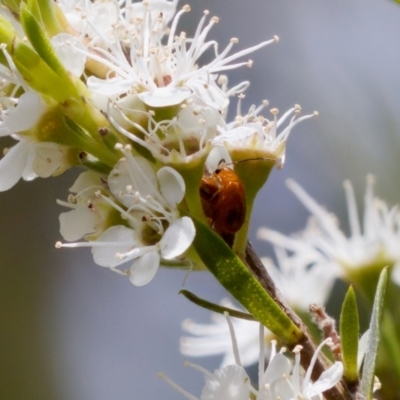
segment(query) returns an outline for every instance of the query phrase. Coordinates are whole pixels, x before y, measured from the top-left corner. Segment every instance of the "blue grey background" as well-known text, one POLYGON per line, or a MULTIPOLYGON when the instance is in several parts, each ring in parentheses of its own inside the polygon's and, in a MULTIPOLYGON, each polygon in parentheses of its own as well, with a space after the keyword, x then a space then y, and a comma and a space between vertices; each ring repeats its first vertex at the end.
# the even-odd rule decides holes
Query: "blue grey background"
MULTIPOLYGON (((69 172, 59 178, 20 183, 10 191, 0 195, 0 399, 76 400, 179 399, 179 395, 156 377, 161 370, 195 395, 200 396, 203 380, 200 373, 182 366, 184 359, 178 349, 181 322, 186 316, 207 322, 208 314, 177 295, 185 274, 180 271, 160 271, 153 282, 144 288, 135 288, 128 281, 94 264, 88 249, 54 249, 54 243, 60 239, 57 218, 62 209, 54 203, 56 198, 64 199, 77 173, 69 172)), ((252 83, 244 101, 245 108, 266 98, 283 112, 297 102, 306 114, 318 109, 320 116, 296 127, 289 139, 286 164, 283 170, 274 172, 257 200, 251 234, 252 241, 261 255, 269 254, 265 244, 254 240, 257 227, 265 225, 288 233, 303 227, 307 213, 283 184, 288 177, 296 179, 320 202, 336 213, 346 223, 342 180, 351 178, 361 205, 366 173, 373 173, 377 179, 377 193, 391 204, 399 201, 400 140, 399 99, 400 88, 399 67, 400 7, 385 0, 338 0, 334 1, 300 0, 205 0, 191 2, 192 12, 182 18, 181 29, 193 32, 205 8, 222 19, 210 34, 224 46, 232 36, 240 39, 237 49, 247 47, 278 34, 281 41, 250 56, 254 61, 253 69, 242 68, 230 74, 231 85, 247 78, 252 83)), ((193 273, 186 287, 200 295, 217 302, 226 294, 207 273, 193 273)), ((219 358, 191 360, 211 370, 219 366, 219 358)))

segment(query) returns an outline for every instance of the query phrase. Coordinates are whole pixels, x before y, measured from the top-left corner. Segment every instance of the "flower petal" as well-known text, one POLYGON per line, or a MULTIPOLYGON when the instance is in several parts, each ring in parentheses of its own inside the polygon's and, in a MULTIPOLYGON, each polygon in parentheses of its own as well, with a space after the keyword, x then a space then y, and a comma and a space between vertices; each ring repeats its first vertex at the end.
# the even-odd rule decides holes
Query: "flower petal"
POLYGON ((70 72, 78 77, 80 77, 84 71, 87 57, 84 53, 78 50, 79 49, 84 50, 85 48, 81 42, 74 36, 70 34, 65 33, 61 33, 56 35, 51 38, 51 43, 58 57, 61 61, 66 69, 70 72))
POLYGON ((183 179, 181 175, 177 171, 170 167, 162 167, 157 173, 157 177, 159 182, 160 190, 163 196, 169 205, 173 207, 181 202, 184 196, 185 192, 185 184, 183 179))
POLYGON ((285 375, 289 375, 291 368, 291 364, 289 360, 283 354, 278 353, 274 357, 270 362, 262 378, 262 385, 269 384, 281 378, 285 375))
POLYGON ((133 285, 138 286, 143 286, 149 283, 154 277, 158 269, 160 262, 160 256, 158 251, 154 250, 147 253, 135 260, 130 270, 130 280, 133 285))
POLYGON ((101 79, 94 76, 88 77, 87 83, 88 89, 93 92, 106 96, 112 96, 127 92, 128 88, 135 83, 134 79, 129 80, 123 78, 119 76, 112 77, 107 79, 101 79))
POLYGON ((98 246, 92 247, 92 252, 95 263, 104 267, 115 267, 125 262, 125 261, 116 257, 117 253, 123 253, 127 252, 139 244, 136 238, 136 234, 133 230, 121 225, 116 226, 112 226, 102 233, 96 241, 98 243, 104 242, 104 246, 98 246))
POLYGON ((138 96, 142 102, 146 104, 147 106, 156 108, 172 106, 181 104, 185 100, 190 96, 191 90, 187 88, 176 88, 164 87, 162 88, 158 88, 152 91, 144 92, 139 94, 138 96))
POLYGON ((336 385, 341 379, 343 374, 343 364, 340 362, 335 362, 329 369, 323 372, 320 376, 317 381, 304 390, 304 394, 311 397, 320 394, 336 385))
POLYGON ((213 108, 219 110, 224 110, 229 104, 229 100, 227 95, 212 81, 208 83, 205 80, 199 79, 188 80, 187 84, 192 90, 196 96, 200 98, 204 103, 213 108))
MULTIPOLYGON (((219 145, 215 145, 212 149, 209 154, 206 161, 206 165, 207 169, 210 173, 213 172, 218 169, 221 165, 221 161, 225 164, 231 164, 232 162, 231 158, 228 151, 225 146, 219 145)), ((232 166, 227 165, 231 168, 232 166)))
POLYGON ((59 218, 60 226, 60 232, 64 239, 69 242, 78 240, 87 234, 95 232, 97 223, 97 217, 95 213, 90 211, 87 206, 79 206, 74 210, 66 212, 60 214, 59 218))
POLYGON ((108 183, 110 190, 114 196, 118 199, 127 207, 132 206, 136 201, 134 196, 121 196, 121 194, 126 194, 128 190, 132 193, 139 192, 141 197, 154 196, 155 192, 157 192, 157 181, 156 176, 149 162, 145 159, 141 157, 132 157, 128 159, 123 158, 119 160, 109 175, 108 179, 108 183))
POLYGON ((165 259, 169 260, 174 258, 184 253, 188 248, 191 244, 195 236, 196 231, 192 220, 188 217, 182 217, 169 226, 165 233, 160 242, 161 252, 161 256, 165 259))
POLYGON ((69 191, 73 193, 77 193, 81 192, 81 191, 93 186, 103 186, 102 183, 102 178, 106 180, 104 176, 103 176, 97 172, 90 170, 81 173, 76 180, 69 190, 69 191))
POLYGON ((205 374, 205 380, 206 382, 200 398, 202 400, 248 400, 250 395, 250 380, 246 372, 243 367, 236 365, 231 365, 217 370, 210 376, 205 374))
POLYGON ((0 191, 4 191, 9 189, 15 185, 19 180, 21 178, 26 165, 27 158, 31 147, 31 143, 25 141, 21 141, 12 147, 0 161, 0 191))
POLYGON ((53 143, 42 142, 35 144, 33 149, 34 153, 32 163, 32 171, 40 177, 45 178, 58 173, 59 174, 67 169, 68 165, 67 157, 68 153, 67 147, 63 146, 53 143))
POLYGON ((9 129, 15 133, 29 129, 35 125, 45 111, 46 106, 40 95, 33 91, 27 91, 19 97, 17 106, 2 116, 4 123, 9 129))

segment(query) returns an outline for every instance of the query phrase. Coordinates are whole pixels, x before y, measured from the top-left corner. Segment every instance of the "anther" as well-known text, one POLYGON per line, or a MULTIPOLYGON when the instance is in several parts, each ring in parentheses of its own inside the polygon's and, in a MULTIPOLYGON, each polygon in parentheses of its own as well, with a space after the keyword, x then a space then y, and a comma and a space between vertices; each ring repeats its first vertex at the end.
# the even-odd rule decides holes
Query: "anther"
POLYGON ((133 189, 132 185, 127 185, 126 188, 127 193, 132 193, 133 189))
POLYGON ((217 80, 217 83, 220 85, 226 84, 228 81, 228 77, 225 75, 220 75, 217 80))
POLYGON ((277 108, 274 108, 270 110, 271 114, 276 115, 280 112, 279 111, 277 108))
POLYGON ((58 241, 55 243, 55 248, 60 249, 62 246, 62 242, 58 241))
POLYGON ((304 347, 300 345, 296 345, 294 349, 293 348, 293 353, 300 353, 300 352, 303 348, 304 347))

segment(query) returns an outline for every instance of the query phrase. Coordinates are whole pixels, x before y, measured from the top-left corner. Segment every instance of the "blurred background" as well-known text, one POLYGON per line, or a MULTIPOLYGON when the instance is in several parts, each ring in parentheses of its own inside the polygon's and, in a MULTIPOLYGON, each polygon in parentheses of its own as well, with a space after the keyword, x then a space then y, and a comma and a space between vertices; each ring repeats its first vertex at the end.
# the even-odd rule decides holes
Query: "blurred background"
MULTIPOLYGON (((304 114, 319 110, 320 116, 297 126, 290 137, 285 168, 274 172, 257 201, 250 239, 260 255, 271 255, 265 244, 255 239, 255 231, 263 225, 288 233, 302 229, 308 214, 283 183, 290 177, 296 179, 310 194, 340 217, 346 230, 346 214, 342 181, 348 178, 353 182, 361 206, 364 193, 366 173, 373 173, 377 179, 376 192, 391 205, 399 202, 400 140, 400 51, 397 43, 400 36, 400 7, 386 0, 337 0, 333 2, 280 0, 191 0, 192 12, 183 17, 180 29, 193 33, 204 9, 220 17, 220 22, 211 32, 210 38, 218 40, 222 49, 232 36, 240 39, 237 49, 248 47, 277 35, 281 41, 249 56, 255 61, 252 69, 243 68, 230 74, 230 85, 250 79, 243 110, 266 99, 283 112, 296 103, 301 104, 304 114)), ((68 172, 59 178, 20 183, 11 190, 0 195, 0 398, 6 400, 74 400, 179 399, 179 395, 156 377, 161 370, 196 396, 200 396, 203 380, 200 373, 182 366, 182 362, 187 359, 179 354, 180 323, 186 317, 206 322, 210 315, 178 295, 184 276, 182 271, 160 271, 152 283, 144 288, 133 287, 128 281, 94 264, 89 249, 54 249, 54 243, 59 240, 58 217, 61 210, 54 200, 65 199, 77 172, 68 172)), ((187 284, 188 289, 213 301, 220 301, 226 294, 207 273, 192 273, 187 284)), ((219 366, 220 358, 191 359, 212 371, 219 366)))

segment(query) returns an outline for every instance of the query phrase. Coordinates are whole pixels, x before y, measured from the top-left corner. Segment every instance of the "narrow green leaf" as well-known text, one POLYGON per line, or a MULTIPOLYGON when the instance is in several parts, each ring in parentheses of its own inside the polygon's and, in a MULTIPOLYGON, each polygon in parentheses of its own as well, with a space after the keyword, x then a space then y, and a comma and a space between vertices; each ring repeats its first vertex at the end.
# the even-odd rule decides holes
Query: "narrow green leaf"
POLYGON ((38 20, 31 11, 25 6, 21 6, 21 23, 30 42, 36 51, 49 67, 59 76, 65 81, 64 85, 69 85, 73 88, 69 78, 68 73, 54 51, 47 34, 38 20))
POLYGON ((192 217, 194 223, 196 227, 196 236, 193 244, 196 250, 203 262, 225 289, 260 322, 280 338, 288 345, 297 344, 304 335, 300 330, 280 308, 252 274, 247 267, 225 242, 222 238, 204 224, 192 217))
POLYGON ((62 27, 58 20, 56 16, 55 8, 55 4, 53 0, 37 0, 41 15, 41 17, 47 32, 49 35, 51 37, 63 31, 62 27))
POLYGON ((223 315, 226 311, 230 316, 251 321, 255 321, 254 317, 250 314, 219 305, 213 303, 201 298, 190 292, 186 290, 182 290, 178 293, 185 296, 188 300, 201 307, 206 309, 223 315))
POLYGON ((364 362, 362 378, 360 388, 365 399, 370 400, 373 398, 373 387, 375 371, 375 366, 379 342, 380 337, 379 333, 380 319, 383 309, 384 296, 387 282, 387 268, 384 268, 380 275, 376 291, 372 312, 370 324, 370 330, 365 358, 364 362))
POLYGON ((354 290, 352 286, 350 286, 345 297, 342 307, 340 319, 340 331, 342 354, 344 369, 344 377, 350 382, 356 382, 358 379, 358 369, 357 364, 359 329, 359 319, 356 298, 354 290))
POLYGON ((43 23, 41 15, 41 11, 38 4, 36 0, 27 0, 26 3, 29 10, 34 18, 42 25, 43 23))
POLYGON ((20 40, 16 40, 14 46, 12 56, 14 63, 28 85, 36 91, 42 94, 50 96, 56 100, 61 102, 70 96, 70 91, 68 91, 63 82, 38 55, 30 46, 20 40))

